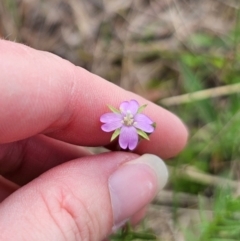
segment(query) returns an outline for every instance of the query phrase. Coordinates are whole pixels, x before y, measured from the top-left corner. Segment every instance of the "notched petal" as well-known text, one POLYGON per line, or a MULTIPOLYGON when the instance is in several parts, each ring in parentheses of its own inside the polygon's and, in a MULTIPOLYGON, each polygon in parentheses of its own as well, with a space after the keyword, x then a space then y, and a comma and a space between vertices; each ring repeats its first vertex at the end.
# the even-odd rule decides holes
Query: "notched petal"
POLYGON ((139 108, 139 103, 135 100, 130 100, 129 103, 129 109, 134 116, 137 112, 139 108))
POLYGON ((120 109, 122 113, 126 114, 127 112, 128 111, 132 112, 130 113, 134 115, 137 113, 139 107, 139 103, 135 100, 131 100, 129 101, 125 101, 120 104, 120 109))
POLYGON ((130 150, 134 150, 137 146, 139 138, 138 137, 137 130, 133 127, 129 127, 129 134, 128 132, 129 136, 129 145, 128 145, 130 150))
POLYGON ((119 144, 122 149, 127 149, 128 145, 128 135, 127 131, 128 127, 125 126, 124 125, 121 129, 119 137, 119 144))
POLYGON ((107 113, 103 114, 100 118, 100 120, 102 123, 106 123, 120 121, 122 120, 122 118, 121 114, 113 113, 107 113))
POLYGON ((128 127, 124 126, 121 129, 119 139, 119 144, 122 149, 126 149, 129 148, 131 150, 135 149, 138 143, 138 135, 136 129, 132 126, 128 127))
POLYGON ((147 124, 151 124, 149 125, 153 124, 153 121, 148 117, 144 114, 136 114, 134 118, 135 121, 138 122, 143 122, 147 124))
POLYGON ((152 133, 154 131, 154 127, 151 125, 147 123, 143 122, 136 122, 134 125, 135 127, 143 131, 148 133, 152 133))
POLYGON ((106 132, 110 132, 115 130, 121 127, 122 125, 121 121, 115 121, 117 122, 112 122, 103 124, 101 127, 102 130, 106 132))
POLYGON ((128 109, 129 109, 129 102, 127 101, 125 101, 121 103, 120 106, 120 111, 125 114, 126 114, 128 109))

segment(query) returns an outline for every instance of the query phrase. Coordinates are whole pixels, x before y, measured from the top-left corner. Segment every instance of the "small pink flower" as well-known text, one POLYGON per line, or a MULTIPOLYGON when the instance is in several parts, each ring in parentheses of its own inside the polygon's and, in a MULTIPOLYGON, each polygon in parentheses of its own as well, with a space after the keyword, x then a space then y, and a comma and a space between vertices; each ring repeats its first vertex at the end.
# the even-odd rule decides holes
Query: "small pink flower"
POLYGON ((135 100, 131 100, 129 101, 125 101, 120 104, 120 110, 117 109, 111 106, 108 106, 112 112, 104 114, 100 117, 100 122, 104 123, 101 127, 102 131, 109 132, 115 131, 112 136, 111 141, 115 139, 119 135, 119 144, 122 149, 126 149, 128 148, 131 150, 135 149, 139 141, 139 135, 145 139, 149 140, 147 133, 149 134, 153 132, 155 128, 155 124, 150 118, 145 115, 141 113, 146 106, 146 105, 139 107, 139 103, 135 100))

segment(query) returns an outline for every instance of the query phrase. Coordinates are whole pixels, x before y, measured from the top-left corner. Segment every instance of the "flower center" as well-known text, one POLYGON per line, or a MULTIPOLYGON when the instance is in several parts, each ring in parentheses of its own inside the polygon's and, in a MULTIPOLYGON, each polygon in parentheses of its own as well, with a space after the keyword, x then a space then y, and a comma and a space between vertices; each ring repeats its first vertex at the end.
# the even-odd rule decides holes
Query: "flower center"
POLYGON ((127 113, 124 117, 122 123, 127 126, 132 126, 134 123, 134 119, 132 113, 129 111, 127 111, 127 113))

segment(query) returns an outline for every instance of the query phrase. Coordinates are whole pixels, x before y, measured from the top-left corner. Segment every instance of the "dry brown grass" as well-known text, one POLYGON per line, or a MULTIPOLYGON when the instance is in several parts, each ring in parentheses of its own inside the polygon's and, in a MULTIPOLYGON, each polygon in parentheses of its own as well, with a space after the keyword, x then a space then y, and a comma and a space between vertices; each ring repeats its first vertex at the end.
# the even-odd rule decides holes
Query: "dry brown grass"
MULTIPOLYGON (((49 51, 69 60, 127 89, 145 96, 149 99, 154 100, 180 93, 172 87, 178 82, 177 66, 173 65, 171 59, 175 54, 169 55, 168 51, 179 52, 193 32, 204 31, 211 31, 217 34, 226 34, 233 24, 234 1, 226 3, 220 1, 198 0, 188 0, 182 1, 178 0, 114 0, 91 0, 87 1, 81 0, 53 0, 49 1, 43 0, 3 0, 0 4, 0 37, 11 40, 22 42, 37 49, 49 51), (145 89, 150 79, 164 80, 165 88, 160 88, 153 90, 145 89), (177 72, 175 76, 165 76, 169 67, 177 72)), ((194 46, 188 46, 194 50, 194 46)))

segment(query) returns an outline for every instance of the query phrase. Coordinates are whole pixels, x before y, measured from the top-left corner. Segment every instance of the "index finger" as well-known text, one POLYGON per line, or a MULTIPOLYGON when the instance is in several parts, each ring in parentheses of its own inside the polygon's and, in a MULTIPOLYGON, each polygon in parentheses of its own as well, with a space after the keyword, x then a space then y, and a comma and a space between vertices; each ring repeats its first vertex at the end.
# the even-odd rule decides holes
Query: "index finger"
POLYGON ((157 125, 156 131, 152 134, 149 142, 145 141, 141 142, 136 152, 141 153, 152 153, 160 156, 164 158, 170 157, 176 154, 185 146, 187 138, 187 131, 181 120, 168 111, 156 105, 133 93, 126 91, 115 85, 79 67, 75 66, 69 62, 49 53, 35 50, 23 45, 1 40, 0 41, 0 51, 1 55, 0 62, 0 101, 1 105, 0 112, 0 143, 6 143, 24 139, 39 133, 43 133, 60 140, 78 145, 91 146, 100 146, 109 144, 111 134, 105 133, 101 130, 100 116, 104 113, 109 112, 107 108, 108 104, 118 107, 121 102, 132 99, 137 100, 141 105, 149 104, 145 112, 157 125))

